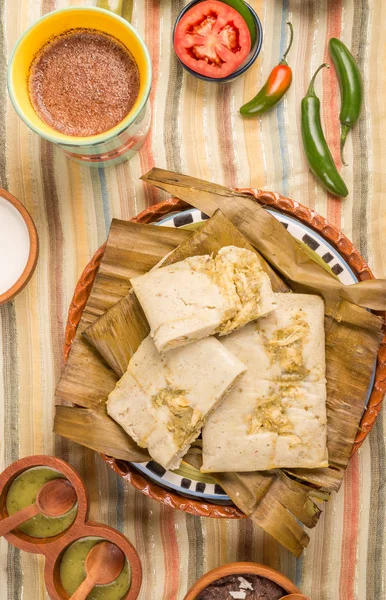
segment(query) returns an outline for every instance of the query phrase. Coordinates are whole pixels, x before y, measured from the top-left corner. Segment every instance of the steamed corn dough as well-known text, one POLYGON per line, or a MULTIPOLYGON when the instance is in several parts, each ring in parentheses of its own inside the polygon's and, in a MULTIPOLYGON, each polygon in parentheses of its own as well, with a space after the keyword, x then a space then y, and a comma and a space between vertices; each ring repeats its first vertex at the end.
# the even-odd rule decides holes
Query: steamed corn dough
POLYGON ((243 363, 215 338, 204 339, 184 347, 172 350, 165 354, 159 354, 149 335, 141 344, 131 359, 126 372, 108 397, 107 406, 108 413, 135 441, 139 446, 147 448, 152 458, 166 469, 177 468, 190 445, 198 436, 209 414, 230 390, 235 381, 247 370, 243 363))
POLYGON ((326 439, 326 404, 324 306, 322 299, 317 296, 287 293, 277 295, 278 309, 267 316, 222 339, 223 345, 242 361, 248 369, 231 393, 211 416, 203 430, 203 472, 250 471, 297 467, 312 468, 328 466, 326 439))
POLYGON ((216 334, 224 335, 274 310, 276 302, 268 275, 261 268, 255 252, 233 246, 228 246, 221 249, 216 256, 205 255, 191 257, 167 267, 161 267, 141 276, 131 279, 134 291, 145 313, 151 328, 150 334, 158 350, 165 351, 216 334))

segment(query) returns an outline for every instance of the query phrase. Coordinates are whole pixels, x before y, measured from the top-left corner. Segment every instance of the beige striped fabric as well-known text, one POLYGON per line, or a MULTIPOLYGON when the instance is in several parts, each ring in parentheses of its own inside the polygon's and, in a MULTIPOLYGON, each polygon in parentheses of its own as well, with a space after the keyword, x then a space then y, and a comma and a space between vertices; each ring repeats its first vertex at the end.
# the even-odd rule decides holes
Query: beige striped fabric
MULTIPOLYGON (((200 575, 218 565, 235 560, 258 561, 279 569, 291 578, 313 600, 382 600, 386 597, 385 498, 385 415, 383 411, 367 442, 351 462, 342 490, 326 504, 318 527, 310 532, 311 542, 303 557, 297 560, 249 521, 197 519, 151 501, 117 478, 95 453, 52 435, 54 391, 63 366, 63 338, 67 311, 77 279, 94 251, 104 242, 112 217, 128 219, 166 196, 154 189, 145 189, 138 177, 155 165, 233 186, 251 186, 280 192, 319 211, 353 240, 377 276, 386 277, 386 155, 383 148, 386 132, 386 82, 384 75, 386 56, 386 3, 382 0, 250 0, 263 23, 264 41, 260 57, 246 75, 229 85, 206 84, 183 72, 171 47, 171 30, 184 0, 103 0, 99 3, 124 11, 148 43, 154 66, 154 83, 151 98, 153 117, 151 132, 141 152, 128 163, 107 170, 85 168, 67 160, 62 152, 30 132, 16 115, 6 95, 6 62, 19 35, 43 13, 69 5, 93 5, 92 0, 0 0, 0 183, 26 205, 36 223, 40 240, 40 256, 36 272, 29 285, 14 301, 0 308, 0 469, 22 456, 39 453, 56 454, 72 463, 86 480, 91 500, 91 517, 118 527, 134 542, 143 563, 144 579, 139 600, 182 600, 186 591, 200 575), (326 49, 329 37, 338 36, 354 51, 364 76, 366 98, 361 121, 349 136, 346 148, 347 167, 341 169, 351 194, 342 202, 324 193, 308 170, 301 146, 299 105, 314 69, 328 57, 326 49), (288 59, 294 70, 294 82, 283 103, 270 114, 244 122, 237 109, 254 95, 287 45, 287 19, 293 22, 295 37, 288 59)), ((6 600, 44 600, 43 558, 17 551, 1 539, 0 544, 0 598, 6 600)), ((315 86, 322 101, 324 128, 335 157, 339 162, 339 91, 334 69, 324 70, 315 86)))

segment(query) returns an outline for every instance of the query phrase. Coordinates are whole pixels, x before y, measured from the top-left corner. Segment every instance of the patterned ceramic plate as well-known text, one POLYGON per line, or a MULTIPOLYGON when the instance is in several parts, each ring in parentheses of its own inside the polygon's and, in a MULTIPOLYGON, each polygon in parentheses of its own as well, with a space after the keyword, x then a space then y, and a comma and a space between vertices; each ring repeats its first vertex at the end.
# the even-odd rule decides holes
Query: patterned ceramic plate
MULTIPOLYGON (((134 463, 135 467, 148 478, 165 487, 175 491, 184 496, 206 500, 219 504, 231 502, 229 498, 218 484, 209 476, 201 474, 198 470, 183 462, 180 468, 176 471, 167 471, 162 467, 151 460, 147 463, 134 463)), ((345 284, 355 283, 359 280, 348 264, 341 256, 338 251, 316 232, 296 219, 271 209, 266 209, 284 225, 294 238, 304 243, 322 259, 331 269, 334 274, 345 284)), ((168 216, 157 223, 157 225, 171 227, 182 227, 191 229, 195 228, 208 217, 197 209, 190 209, 168 216)), ((369 396, 373 385, 373 381, 369 390, 369 396)))

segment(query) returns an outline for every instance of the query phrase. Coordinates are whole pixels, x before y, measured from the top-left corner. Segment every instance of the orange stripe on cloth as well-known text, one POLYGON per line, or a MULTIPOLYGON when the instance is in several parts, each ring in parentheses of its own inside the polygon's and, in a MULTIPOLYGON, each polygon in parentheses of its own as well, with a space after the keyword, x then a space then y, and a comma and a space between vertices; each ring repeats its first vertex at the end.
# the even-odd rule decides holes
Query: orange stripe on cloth
MULTIPOLYGON (((154 111, 156 94, 159 78, 159 63, 161 54, 160 41, 160 9, 159 0, 155 0, 150 5, 146 2, 146 16, 145 39, 147 45, 150 53, 152 65, 152 88, 150 94, 150 103, 152 111, 154 111)), ((142 173, 146 173, 154 166, 155 162, 153 152, 154 118, 153 114, 148 135, 144 144, 140 152, 140 161, 142 173)), ((152 186, 148 186, 145 191, 147 199, 146 204, 148 206, 159 202, 161 198, 159 190, 152 186)))
POLYGON ((341 566, 339 586, 340 598, 346 600, 356 600, 355 587, 357 564, 357 551, 359 524, 359 515, 360 493, 359 488, 360 482, 358 453, 351 460, 345 474, 344 489, 344 516, 341 559, 341 566))
POLYGON ((164 555, 165 572, 163 600, 178 600, 178 596, 180 577, 179 565, 180 559, 175 524, 175 510, 168 507, 162 507, 160 524, 161 530, 161 536, 164 555))

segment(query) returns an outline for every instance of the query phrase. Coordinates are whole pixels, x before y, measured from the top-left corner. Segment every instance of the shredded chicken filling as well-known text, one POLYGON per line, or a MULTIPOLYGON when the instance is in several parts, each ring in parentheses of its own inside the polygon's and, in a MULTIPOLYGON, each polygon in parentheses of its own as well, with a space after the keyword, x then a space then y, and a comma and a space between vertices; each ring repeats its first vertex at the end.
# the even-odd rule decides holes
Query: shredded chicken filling
POLYGON ((229 256, 220 254, 213 258, 209 258, 205 263, 191 264, 193 269, 210 277, 223 292, 223 296, 228 299, 228 308, 225 313, 223 322, 218 328, 216 332, 222 335, 226 334, 258 317, 260 312, 260 290, 262 269, 256 260, 251 260, 251 251, 247 255, 237 254, 237 260, 232 260, 229 256))
POLYGON ((269 396, 257 399, 257 404, 253 412, 248 417, 248 434, 252 435, 259 431, 272 432, 283 435, 290 435, 292 431, 292 425, 287 415, 287 408, 298 393, 295 387, 285 379, 296 382, 302 380, 307 373, 304 363, 303 353, 304 349, 304 342, 309 333, 310 328, 300 309, 292 318, 290 325, 276 331, 270 340, 266 340, 265 345, 271 357, 271 363, 278 361, 283 372, 279 378, 277 390, 272 392, 269 396))
POLYGON ((288 435, 292 434, 293 426, 286 413, 286 407, 283 402, 284 397, 289 398, 295 393, 295 388, 288 388, 288 386, 279 386, 278 391, 273 393, 268 396, 263 398, 259 398, 258 403, 253 412, 248 417, 248 427, 247 431, 248 435, 252 435, 258 432, 271 432, 283 435, 288 435))
POLYGON ((161 390, 150 399, 155 407, 166 406, 170 412, 170 417, 168 423, 168 429, 173 435, 173 439, 180 448, 187 443, 192 437, 195 438, 198 432, 203 427, 203 421, 201 412, 192 408, 186 396, 186 391, 169 387, 166 387, 161 390))
POLYGON ((306 376, 307 370, 305 367, 303 358, 304 342, 309 333, 310 329, 309 325, 306 321, 300 308, 297 314, 292 317, 292 322, 288 327, 277 330, 270 341, 266 341, 266 346, 271 358, 271 363, 278 361, 283 371, 283 376, 288 375, 293 379, 300 380, 306 376))

